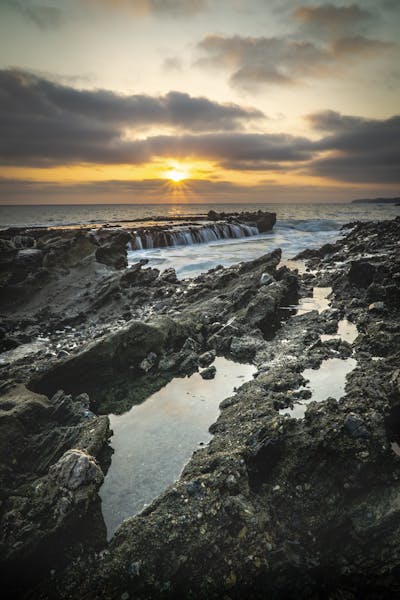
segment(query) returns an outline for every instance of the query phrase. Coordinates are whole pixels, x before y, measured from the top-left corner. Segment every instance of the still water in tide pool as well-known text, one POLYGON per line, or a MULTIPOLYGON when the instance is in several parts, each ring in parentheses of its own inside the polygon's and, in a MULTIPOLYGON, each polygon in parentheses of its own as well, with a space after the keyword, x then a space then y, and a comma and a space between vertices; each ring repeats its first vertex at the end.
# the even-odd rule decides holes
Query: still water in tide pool
POLYGON ((206 444, 211 438, 208 427, 218 419, 220 402, 230 396, 236 387, 251 379, 256 370, 253 365, 237 363, 218 356, 213 363, 217 370, 215 378, 211 380, 203 380, 199 373, 183 378, 176 378, 141 404, 134 407, 124 415, 109 415, 113 434, 111 445, 114 451, 110 468, 100 491, 103 514, 107 528, 107 534, 109 539, 123 520, 139 512, 178 478, 184 466, 200 443, 206 444))

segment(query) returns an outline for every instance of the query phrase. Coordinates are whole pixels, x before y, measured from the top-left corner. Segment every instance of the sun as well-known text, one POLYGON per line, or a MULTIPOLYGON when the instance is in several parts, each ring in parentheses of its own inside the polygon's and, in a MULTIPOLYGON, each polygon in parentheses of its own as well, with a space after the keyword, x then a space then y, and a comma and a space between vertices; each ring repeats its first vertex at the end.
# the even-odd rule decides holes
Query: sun
POLYGON ((187 174, 182 170, 175 168, 169 170, 166 174, 166 178, 176 183, 178 183, 182 181, 187 178, 187 174))

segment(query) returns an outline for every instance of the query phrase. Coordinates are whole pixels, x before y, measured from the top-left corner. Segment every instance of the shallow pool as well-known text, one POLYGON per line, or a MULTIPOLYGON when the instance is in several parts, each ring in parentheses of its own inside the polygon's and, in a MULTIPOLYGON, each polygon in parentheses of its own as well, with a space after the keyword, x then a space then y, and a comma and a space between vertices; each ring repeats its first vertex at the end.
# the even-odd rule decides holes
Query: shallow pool
POLYGON ((111 464, 100 492, 103 513, 109 539, 124 519, 136 514, 165 490, 167 486, 176 480, 195 449, 201 444, 206 444, 210 439, 209 426, 218 419, 220 402, 230 396, 236 387, 251 379, 256 370, 253 365, 237 363, 218 356, 213 363, 217 370, 215 379, 205 380, 197 373, 185 378, 176 378, 141 404, 134 407, 122 415, 109 415, 112 429, 114 433, 111 439, 111 445, 114 451, 111 464))

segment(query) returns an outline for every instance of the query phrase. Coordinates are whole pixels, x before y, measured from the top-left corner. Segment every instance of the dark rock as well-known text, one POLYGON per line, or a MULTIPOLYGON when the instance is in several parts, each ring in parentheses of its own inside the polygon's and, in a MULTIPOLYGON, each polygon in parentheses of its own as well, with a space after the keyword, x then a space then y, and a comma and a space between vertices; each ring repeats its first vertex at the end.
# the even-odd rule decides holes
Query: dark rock
POLYGON ((24 235, 16 235, 13 239, 14 244, 16 248, 33 248, 35 245, 35 240, 32 236, 24 235))
POLYGON ((376 301, 378 302, 371 303, 368 307, 369 312, 370 311, 379 312, 383 312, 386 310, 386 306, 384 302, 380 301, 376 301))
POLYGON ((200 372, 201 377, 206 380, 215 378, 216 373, 216 367, 212 365, 213 366, 210 366, 201 371, 200 372))
POLYGON ((171 268, 167 268, 160 276, 160 280, 168 283, 172 283, 173 284, 178 282, 179 281, 177 277, 175 269, 171 268))
POLYGON ((95 459, 82 450, 72 449, 66 452, 59 460, 56 464, 50 467, 49 474, 50 478, 54 480, 56 484, 73 491, 84 486, 95 484, 98 488, 103 481, 103 474, 95 459))
POLYGON ((270 231, 276 223, 276 213, 264 212, 260 210, 256 212, 226 213, 222 212, 218 213, 212 209, 207 215, 209 219, 215 221, 232 219, 240 223, 246 223, 257 226, 260 233, 270 231))
POLYGON ((95 253, 96 259, 99 263, 102 263, 115 269, 119 270, 127 267, 127 256, 126 252, 117 244, 110 242, 98 248, 95 253))
POLYGON ((367 288, 373 281, 376 270, 375 266, 368 262, 362 261, 352 261, 348 274, 349 281, 354 285, 361 288, 367 288))
POLYGON ((121 283, 131 285, 149 285, 157 279, 159 275, 159 270, 151 268, 142 269, 142 263, 137 263, 132 267, 125 272, 121 277, 121 283))
POLYGON ((140 369, 147 373, 148 372, 156 366, 158 359, 157 355, 153 352, 152 352, 147 355, 147 356, 140 364, 140 369))
POLYGON ((366 439, 370 437, 369 431, 368 431, 363 420, 360 416, 355 413, 349 413, 345 418, 344 423, 344 427, 351 437, 356 438, 362 438, 366 439))
POLYGON ((265 213, 262 215, 258 216, 255 222, 258 229, 260 233, 263 233, 271 230, 275 224, 276 222, 276 214, 274 213, 265 213))
POLYGON ((187 353, 182 353, 182 357, 180 365, 180 372, 186 374, 190 374, 198 370, 198 353, 191 351, 187 353))
POLYGON ((182 347, 182 351, 184 352, 188 352, 189 351, 197 353, 200 349, 200 345, 198 341, 193 338, 189 337, 185 341, 182 347))
POLYGON ((260 285, 267 285, 271 284, 274 280, 274 278, 268 273, 263 273, 261 276, 260 281, 260 285))
POLYGON ((230 347, 230 351, 233 357, 240 359, 252 359, 257 351, 262 345, 262 341, 256 338, 248 336, 244 336, 240 338, 236 337, 235 336, 232 340, 230 347))
POLYGON ((42 263, 43 257, 42 251, 38 249, 32 248, 27 249, 19 250, 16 257, 16 267, 27 271, 34 270, 40 267, 42 263))
POLYGON ((204 353, 199 356, 199 363, 200 367, 208 367, 215 359, 216 354, 215 350, 211 350, 204 353))

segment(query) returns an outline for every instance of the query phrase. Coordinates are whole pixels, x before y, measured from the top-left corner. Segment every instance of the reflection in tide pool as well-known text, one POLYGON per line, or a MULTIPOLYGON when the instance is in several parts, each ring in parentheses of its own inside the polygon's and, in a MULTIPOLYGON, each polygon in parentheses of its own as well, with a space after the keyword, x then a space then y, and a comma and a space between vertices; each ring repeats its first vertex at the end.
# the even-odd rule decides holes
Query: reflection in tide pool
POLYGON ((109 415, 112 429, 114 434, 110 441, 114 452, 111 465, 100 492, 103 513, 109 539, 123 520, 139 512, 169 485, 178 478, 183 468, 200 442, 207 443, 210 439, 209 427, 219 416, 219 403, 233 393, 234 388, 251 379, 256 370, 254 365, 235 363, 218 356, 214 363, 217 370, 214 380, 203 380, 198 372, 187 378, 176 378, 142 404, 135 406, 123 415, 109 415))
POLYGON ((343 320, 339 320, 338 325, 337 333, 333 334, 323 334, 320 336, 322 342, 327 341, 333 339, 340 339, 350 344, 354 342, 358 335, 358 330, 355 324, 351 322, 346 319, 341 319, 343 320))
POLYGON ((302 315, 313 310, 316 310, 320 313, 329 308, 330 302, 328 298, 332 291, 332 287, 313 287, 313 297, 308 297, 302 298, 299 302, 299 306, 297 310, 297 315, 302 315))
POLYGON ((338 400, 344 395, 345 389, 346 377, 357 366, 357 361, 352 358, 343 359, 337 358, 331 358, 323 361, 321 365, 318 369, 306 369, 302 374, 305 379, 310 381, 305 388, 311 390, 312 395, 310 399, 294 404, 292 409, 287 408, 279 410, 280 414, 287 414, 293 418, 304 418, 307 406, 311 401, 321 402, 329 397, 332 397, 338 400))

